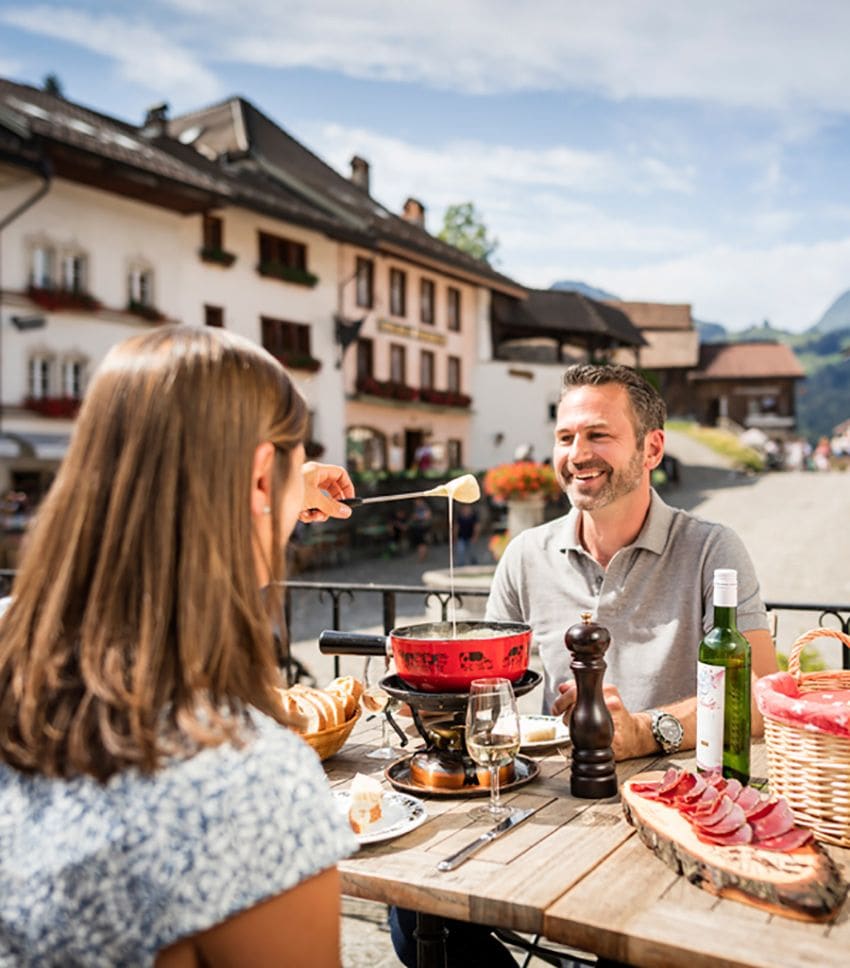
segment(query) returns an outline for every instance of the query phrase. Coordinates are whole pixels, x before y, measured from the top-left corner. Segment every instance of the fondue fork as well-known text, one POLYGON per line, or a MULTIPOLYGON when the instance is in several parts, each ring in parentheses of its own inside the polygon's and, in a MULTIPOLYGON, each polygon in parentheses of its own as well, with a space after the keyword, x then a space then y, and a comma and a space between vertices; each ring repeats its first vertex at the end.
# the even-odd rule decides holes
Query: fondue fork
POLYGON ((425 491, 404 493, 361 498, 357 497, 342 499, 341 503, 353 508, 366 504, 402 500, 410 500, 422 497, 450 497, 462 503, 472 503, 478 500, 480 496, 480 489, 476 478, 472 475, 465 475, 425 491))

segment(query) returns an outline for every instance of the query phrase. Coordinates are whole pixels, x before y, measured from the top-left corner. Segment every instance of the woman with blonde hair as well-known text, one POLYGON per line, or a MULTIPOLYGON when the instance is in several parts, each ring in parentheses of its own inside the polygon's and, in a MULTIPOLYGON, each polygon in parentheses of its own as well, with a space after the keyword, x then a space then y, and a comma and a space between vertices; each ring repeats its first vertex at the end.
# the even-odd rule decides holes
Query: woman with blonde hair
POLYGON ((295 522, 351 514, 337 499, 354 496, 351 481, 341 467, 303 463, 307 407, 281 366, 258 346, 222 331, 173 325, 130 340, 109 352, 86 394, 65 461, 38 514, 0 632, 0 965, 292 965, 339 965, 339 883, 335 864, 357 846, 334 806, 314 752, 287 727, 276 691, 281 684, 271 629, 275 617, 261 587, 283 579, 284 547, 295 522))

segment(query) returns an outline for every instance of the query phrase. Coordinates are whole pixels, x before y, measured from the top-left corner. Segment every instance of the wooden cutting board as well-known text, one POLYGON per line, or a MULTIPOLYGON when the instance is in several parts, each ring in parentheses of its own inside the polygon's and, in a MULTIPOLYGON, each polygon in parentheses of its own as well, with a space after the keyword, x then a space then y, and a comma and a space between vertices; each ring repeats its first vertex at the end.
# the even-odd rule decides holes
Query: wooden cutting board
POLYGON ((690 823, 675 807, 656 800, 650 800, 631 789, 632 784, 660 780, 662 773, 654 772, 638 775, 625 782, 620 790, 626 819, 634 826, 642 841, 665 863, 692 883, 716 895, 742 901, 776 914, 801 920, 828 921, 835 917, 845 897, 847 887, 828 854, 814 842, 790 852, 767 851, 751 845, 733 846, 717 846, 700 842, 690 823))

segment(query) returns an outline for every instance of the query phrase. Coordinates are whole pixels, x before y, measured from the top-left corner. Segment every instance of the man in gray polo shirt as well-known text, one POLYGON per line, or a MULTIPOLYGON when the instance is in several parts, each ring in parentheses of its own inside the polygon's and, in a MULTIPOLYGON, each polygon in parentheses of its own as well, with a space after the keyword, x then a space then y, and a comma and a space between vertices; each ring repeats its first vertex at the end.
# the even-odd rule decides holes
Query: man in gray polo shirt
MULTIPOLYGON (((738 627, 751 643, 753 672, 758 677, 777 670, 775 652, 752 563, 740 539, 727 527, 707 522, 665 504, 650 486, 650 473, 663 459, 665 406, 658 392, 634 370, 624 366, 580 364, 566 370, 555 430, 553 466, 573 509, 566 516, 515 536, 499 561, 487 607, 487 619, 525 622, 531 626, 545 670, 545 708, 567 717, 576 698, 563 633, 587 611, 612 634, 606 660, 605 698, 615 723, 614 754, 619 759, 694 747, 696 664, 699 641, 713 622, 712 588, 714 568, 734 568, 738 573, 738 627)), ((754 708, 753 731, 759 736, 763 722, 754 708)))

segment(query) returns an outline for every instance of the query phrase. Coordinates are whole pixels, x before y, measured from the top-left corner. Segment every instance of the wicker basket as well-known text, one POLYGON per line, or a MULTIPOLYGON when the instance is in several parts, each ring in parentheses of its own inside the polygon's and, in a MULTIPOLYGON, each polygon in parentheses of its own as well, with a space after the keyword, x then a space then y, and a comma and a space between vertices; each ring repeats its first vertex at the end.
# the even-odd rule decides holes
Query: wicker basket
MULTIPOLYGON (((787 724, 765 715, 765 736, 767 748, 770 789, 787 800, 798 823, 810 828, 818 840, 850 848, 850 739, 787 724)), ((819 628, 802 635, 792 646, 788 663, 788 671, 795 679, 801 692, 808 692, 850 688, 850 670, 827 671, 802 674, 800 670, 800 654, 809 642, 822 637, 837 638, 850 649, 850 637, 834 630, 819 628)))
POLYGON ((337 753, 343 747, 359 718, 361 711, 359 707, 350 719, 343 723, 325 730, 309 734, 305 734, 303 738, 315 749, 321 760, 325 760, 337 753))

